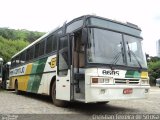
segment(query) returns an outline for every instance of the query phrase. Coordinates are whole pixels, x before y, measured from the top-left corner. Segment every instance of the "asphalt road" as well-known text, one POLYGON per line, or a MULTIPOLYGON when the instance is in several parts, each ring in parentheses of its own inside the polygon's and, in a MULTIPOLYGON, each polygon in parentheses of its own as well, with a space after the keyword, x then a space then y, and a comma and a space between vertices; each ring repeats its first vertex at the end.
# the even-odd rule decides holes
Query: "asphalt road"
MULTIPOLYGON (((16 95, 13 91, 8 91, 0 90, 0 113, 1 115, 0 120, 1 120, 1 118, 4 120, 3 116, 4 117, 12 117, 16 118, 16 117, 20 118, 24 118, 27 120, 31 119, 33 116, 36 117, 35 120, 40 118, 47 119, 51 118, 58 119, 67 119, 67 118, 71 120, 77 118, 79 119, 77 120, 88 119, 112 119, 119 118, 124 119, 124 116, 118 116, 118 117, 115 115, 142 115, 137 118, 142 118, 144 114, 147 115, 147 118, 155 119, 159 118, 160 120, 160 116, 149 116, 151 114, 158 114, 160 115, 160 88, 156 87, 151 87, 149 97, 146 99, 137 100, 119 101, 110 101, 108 104, 104 105, 93 104, 75 103, 71 103, 65 108, 57 107, 53 105, 51 100, 48 96, 44 96, 32 94, 27 93, 27 94, 20 95, 16 95), (6 116, 9 115, 17 115, 18 113, 18 116, 6 116)), ((134 116, 128 116, 131 117, 136 117, 134 116)))

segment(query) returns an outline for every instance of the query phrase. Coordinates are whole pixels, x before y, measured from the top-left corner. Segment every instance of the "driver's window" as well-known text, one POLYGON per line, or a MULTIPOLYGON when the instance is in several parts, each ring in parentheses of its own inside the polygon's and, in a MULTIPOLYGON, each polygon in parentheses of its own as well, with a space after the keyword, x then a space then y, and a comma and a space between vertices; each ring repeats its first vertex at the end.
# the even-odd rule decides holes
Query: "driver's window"
POLYGON ((69 51, 68 46, 68 39, 66 35, 65 37, 61 37, 59 40, 59 53, 58 68, 58 75, 61 76, 66 76, 68 72, 69 64, 69 60, 68 53, 69 53, 68 49, 69 51))

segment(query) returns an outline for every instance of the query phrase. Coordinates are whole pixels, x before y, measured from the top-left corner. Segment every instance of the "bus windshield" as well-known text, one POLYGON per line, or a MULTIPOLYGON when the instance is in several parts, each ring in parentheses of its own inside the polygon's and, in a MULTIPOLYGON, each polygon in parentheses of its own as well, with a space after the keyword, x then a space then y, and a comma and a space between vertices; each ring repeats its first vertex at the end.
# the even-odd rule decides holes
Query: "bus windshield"
POLYGON ((87 62, 90 63, 96 63, 103 64, 126 65, 132 67, 136 67, 147 68, 147 66, 144 54, 142 50, 141 43, 141 39, 136 37, 128 36, 130 35, 125 35, 120 33, 114 32, 107 30, 96 28, 89 28, 88 36, 87 53, 87 62), (124 59, 127 58, 127 60, 124 59))

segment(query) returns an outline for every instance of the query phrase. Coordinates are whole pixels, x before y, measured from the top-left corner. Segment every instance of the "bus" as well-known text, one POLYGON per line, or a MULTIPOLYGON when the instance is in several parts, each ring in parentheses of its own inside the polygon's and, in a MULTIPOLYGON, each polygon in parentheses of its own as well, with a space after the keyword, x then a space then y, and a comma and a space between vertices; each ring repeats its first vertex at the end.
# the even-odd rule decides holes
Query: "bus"
POLYGON ((18 94, 22 91, 46 95, 50 95, 54 104, 57 106, 64 106, 68 101, 72 102, 75 101, 87 103, 106 103, 113 100, 125 100, 146 98, 148 96, 150 87, 146 60, 144 52, 142 48, 142 41, 143 39, 140 35, 142 30, 137 25, 130 23, 125 23, 93 15, 86 15, 74 19, 60 27, 44 35, 16 54, 11 59, 10 81, 10 85, 16 92, 18 94))
POLYGON ((9 76, 9 72, 11 64, 11 62, 7 62, 7 63, 3 65, 2 72, 2 88, 7 90, 11 89, 9 87, 9 81, 10 83, 9 76))
POLYGON ((3 62, 3 58, 0 57, 0 89, 2 86, 2 70, 3 62))

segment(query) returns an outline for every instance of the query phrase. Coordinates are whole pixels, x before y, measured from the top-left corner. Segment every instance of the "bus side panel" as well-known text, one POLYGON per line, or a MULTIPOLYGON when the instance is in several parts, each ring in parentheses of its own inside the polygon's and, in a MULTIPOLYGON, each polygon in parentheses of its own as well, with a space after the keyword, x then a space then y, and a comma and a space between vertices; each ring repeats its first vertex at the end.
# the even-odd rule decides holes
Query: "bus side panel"
POLYGON ((43 73, 44 69, 47 59, 48 58, 45 58, 41 59, 33 63, 32 68, 32 69, 30 77, 28 84, 27 91, 30 92, 37 93, 41 82, 41 80, 43 73))
POLYGON ((11 79, 10 88, 14 89, 15 80, 19 81, 18 82, 18 89, 22 91, 37 93, 42 94, 48 94, 49 96, 50 88, 50 84, 52 79, 56 74, 56 55, 54 55, 47 58, 40 59, 32 63, 15 68, 11 70, 12 74, 13 75, 9 78, 11 79))
POLYGON ((21 76, 17 78, 19 85, 19 90, 26 91, 27 91, 28 82, 30 78, 30 75, 29 75, 31 72, 32 68, 32 64, 28 64, 26 69, 25 74, 24 76, 21 76))
POLYGON ((41 82, 39 88, 38 93, 41 94, 45 94, 49 95, 50 93, 50 84, 53 77, 54 76, 56 75, 56 72, 50 72, 52 73, 47 73, 43 74, 41 82))
POLYGON ((49 56, 51 57, 41 59, 33 63, 32 68, 31 74, 28 82, 27 92, 39 93, 40 94, 45 94, 49 95, 50 89, 50 85, 52 78, 56 75, 55 71, 56 73, 55 65, 56 67, 56 55, 52 55, 54 56, 49 56))
POLYGON ((52 79, 56 74, 56 55, 48 57, 47 62, 46 62, 42 77, 38 92, 38 93, 43 94, 45 94, 49 95, 50 91, 50 84, 52 79))

